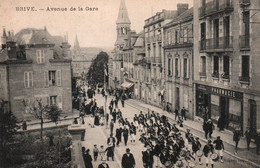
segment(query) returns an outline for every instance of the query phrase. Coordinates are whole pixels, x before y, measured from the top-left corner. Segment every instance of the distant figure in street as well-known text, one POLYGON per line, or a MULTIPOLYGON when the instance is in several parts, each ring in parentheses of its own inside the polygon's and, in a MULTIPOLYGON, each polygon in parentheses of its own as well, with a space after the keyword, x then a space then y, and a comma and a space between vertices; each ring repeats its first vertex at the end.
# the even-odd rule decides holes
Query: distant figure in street
POLYGON ((26 121, 23 121, 22 127, 24 131, 27 130, 27 125, 26 121))
POLYGON ((89 151, 91 150, 87 149, 85 155, 85 160, 84 158, 85 163, 85 167, 88 168, 93 168, 92 162, 92 158, 90 154, 89 155, 89 151))
POLYGON ((246 132, 245 130, 245 135, 247 143, 247 148, 249 152, 250 149, 250 143, 252 138, 252 134, 250 128, 247 128, 246 132))
POLYGON ((97 114, 95 114, 94 123, 94 125, 99 126, 100 124, 99 119, 99 115, 97 114))
POLYGON ((113 110, 114 100, 112 99, 111 98, 110 105, 112 108, 113 110))
POLYGON ((110 144, 112 144, 113 147, 115 147, 115 141, 116 141, 114 137, 113 138, 113 134, 110 134, 110 137, 108 137, 107 142, 108 146, 110 144))
POLYGON ((259 154, 260 150, 260 129, 258 129, 257 132, 255 139, 256 146, 257 146, 256 152, 259 156, 260 152, 259 154))
MULTIPOLYGON (((196 140, 192 142, 192 150, 195 155, 196 153, 196 152, 200 150, 202 145, 201 144, 199 140, 199 137, 196 137, 196 140)), ((201 159, 201 157, 198 157, 199 162, 200 166, 202 164, 201 159)))
POLYGON ((102 146, 101 144, 99 152, 101 159, 101 161, 104 161, 105 151, 103 144, 102 146))
POLYGON ((127 147, 126 152, 122 157, 122 163, 121 161, 122 168, 134 168, 135 166, 135 161, 134 157, 132 153, 130 153, 130 149, 128 148, 127 147))
POLYGON ((123 108, 124 106, 124 102, 126 98, 125 94, 124 93, 121 97, 121 102, 123 108))
POLYGON ((238 144, 240 140, 241 136, 240 128, 238 126, 233 133, 234 133, 233 136, 233 141, 235 141, 235 154, 237 154, 238 146, 238 144))
POLYGON ((205 133, 205 137, 207 140, 208 136, 209 135, 210 140, 212 138, 212 134, 215 127, 211 120, 212 119, 208 119, 208 121, 206 122, 204 122, 203 127, 203 129, 205 133))
POLYGON ((136 128, 136 127, 133 123, 132 121, 130 127, 129 125, 130 133, 130 138, 131 138, 130 142, 134 144, 135 144, 136 128))
POLYGON ((117 145, 118 147, 120 142, 121 144, 122 131, 121 127, 120 127, 116 129, 116 137, 117 141, 117 145))
POLYGON ((107 152, 107 161, 109 161, 109 157, 112 157, 112 161, 114 161, 114 148, 112 143, 109 143, 107 148, 106 148, 105 152, 107 152))
POLYGON ((147 150, 142 152, 142 159, 144 168, 153 168, 153 161, 154 163, 153 157, 153 153, 151 148, 148 144, 146 147, 147 150))
POLYGON ((111 119, 110 124, 110 134, 113 134, 114 124, 113 119, 111 119))
POLYGON ((218 125, 219 131, 223 131, 225 127, 225 118, 222 116, 221 116, 218 121, 218 125))
POLYGON ((114 101, 115 105, 115 108, 118 108, 118 98, 116 96, 116 99, 114 101))
POLYGON ((223 156, 224 146, 223 142, 220 138, 220 136, 216 137, 218 138, 212 143, 215 144, 215 150, 218 155, 219 155, 221 160, 220 160, 223 164, 223 156))
POLYGON ((212 141, 210 140, 208 140, 208 143, 204 146, 203 151, 204 155, 206 159, 206 168, 208 168, 209 163, 210 163, 212 168, 214 167, 214 163, 210 156, 214 153, 214 146, 212 145, 212 141))
POLYGON ((127 128, 125 124, 123 131, 123 134, 125 146, 127 146, 127 143, 129 134, 129 130, 127 128))
POLYGON ((184 107, 181 109, 181 114, 182 120, 186 120, 186 111, 184 107))
POLYGON ((177 107, 174 112, 175 112, 175 119, 177 122, 177 116, 179 120, 180 116, 179 118, 179 111, 177 107))
POLYGON ((115 109, 114 110, 112 113, 112 115, 114 123, 116 122, 116 119, 117 113, 115 109))
POLYGON ((111 104, 109 107, 110 114, 112 115, 113 106, 111 104))
POLYGON ((106 125, 108 125, 109 118, 109 114, 107 112, 105 115, 106 121, 106 125))
POLYGON ((97 147, 97 145, 95 143, 93 150, 94 161, 97 161, 99 150, 97 147))

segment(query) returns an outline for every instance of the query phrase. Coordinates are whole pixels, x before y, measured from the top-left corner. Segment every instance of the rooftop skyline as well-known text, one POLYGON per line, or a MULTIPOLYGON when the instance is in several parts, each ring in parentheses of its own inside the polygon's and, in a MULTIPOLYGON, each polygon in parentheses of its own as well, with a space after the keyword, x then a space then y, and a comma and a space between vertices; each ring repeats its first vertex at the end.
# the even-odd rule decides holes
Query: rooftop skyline
MULTIPOLYGON (((43 1, 37 0, 13 0, 11 1, 2 1, 0 7, 0 28, 5 27, 7 31, 12 30, 16 33, 25 28, 32 28, 43 29, 46 25, 48 32, 52 35, 58 35, 63 36, 68 34, 68 40, 71 45, 74 45, 76 34, 77 34, 80 47, 106 47, 113 48, 116 38, 116 21, 118 17, 119 8, 120 4, 120 0, 79 0, 73 1, 73 5, 70 0, 47 0, 43 1), (16 11, 16 7, 33 7, 38 11, 16 11), (47 7, 52 8, 67 8, 67 11, 46 11, 47 7), (86 11, 85 7, 94 7, 98 8, 98 11, 86 11), (76 8, 77 11, 70 11, 71 7, 76 8), (82 7, 84 11, 79 11, 78 12, 78 7, 82 7)), ((134 30, 138 33, 143 30, 144 21, 164 9, 169 10, 177 10, 177 3, 189 3, 189 8, 193 6, 193 0, 141 0, 143 1, 135 0, 125 0, 125 4, 127 9, 128 15, 131 22, 131 29, 134 30)), ((2 36, 2 29, 1 34, 2 36)))

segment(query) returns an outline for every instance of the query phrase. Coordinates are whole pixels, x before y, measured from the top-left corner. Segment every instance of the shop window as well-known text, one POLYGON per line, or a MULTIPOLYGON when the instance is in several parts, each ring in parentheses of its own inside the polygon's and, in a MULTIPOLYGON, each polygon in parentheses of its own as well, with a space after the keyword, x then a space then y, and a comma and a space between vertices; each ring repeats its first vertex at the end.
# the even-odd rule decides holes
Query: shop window
POLYGON ((219 76, 219 57, 218 56, 214 56, 213 59, 213 72, 212 76, 218 78, 219 76))
POLYGON ((222 78, 227 79, 229 79, 230 72, 229 68, 229 64, 230 60, 228 56, 224 56, 223 59, 223 71, 222 78))

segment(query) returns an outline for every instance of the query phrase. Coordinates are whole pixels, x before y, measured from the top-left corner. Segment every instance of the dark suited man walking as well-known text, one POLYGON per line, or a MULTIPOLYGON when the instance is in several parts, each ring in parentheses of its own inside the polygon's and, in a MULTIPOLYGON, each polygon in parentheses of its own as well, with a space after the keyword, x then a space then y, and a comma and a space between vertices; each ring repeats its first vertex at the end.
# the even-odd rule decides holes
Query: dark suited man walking
POLYGON ((127 126, 124 126, 123 132, 124 142, 126 147, 127 145, 129 133, 129 130, 125 127, 127 126))
POLYGON ((134 168, 135 166, 135 161, 134 157, 132 153, 130 153, 130 149, 128 148, 127 147, 126 152, 122 157, 122 161, 121 165, 122 163, 122 168, 134 168))
POLYGON ((153 153, 151 147, 148 145, 146 146, 147 150, 143 152, 142 151, 143 157, 142 156, 143 164, 144 168, 153 168, 153 161, 154 163, 153 157, 153 153))

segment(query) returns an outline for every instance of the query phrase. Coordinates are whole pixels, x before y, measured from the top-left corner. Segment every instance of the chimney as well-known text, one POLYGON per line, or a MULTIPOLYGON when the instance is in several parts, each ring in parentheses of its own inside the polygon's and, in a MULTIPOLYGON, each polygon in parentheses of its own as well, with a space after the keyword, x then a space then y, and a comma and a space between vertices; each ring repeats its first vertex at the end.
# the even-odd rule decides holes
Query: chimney
POLYGON ((62 50, 62 54, 63 58, 68 59, 71 57, 70 50, 71 45, 67 42, 67 38, 68 37, 64 36, 65 40, 64 38, 64 43, 63 41, 61 46, 62 50))
POLYGON ((189 4, 184 3, 180 3, 178 4, 177 5, 177 16, 178 16, 187 10, 188 10, 189 6, 189 4))
POLYGON ((5 49, 6 47, 7 37, 5 27, 3 27, 3 33, 1 37, 2 49, 5 49))

